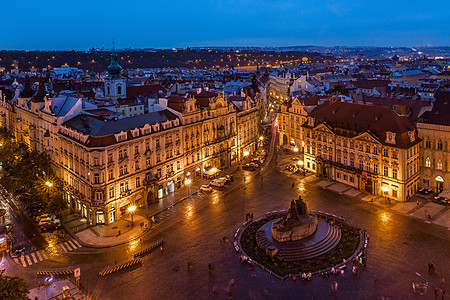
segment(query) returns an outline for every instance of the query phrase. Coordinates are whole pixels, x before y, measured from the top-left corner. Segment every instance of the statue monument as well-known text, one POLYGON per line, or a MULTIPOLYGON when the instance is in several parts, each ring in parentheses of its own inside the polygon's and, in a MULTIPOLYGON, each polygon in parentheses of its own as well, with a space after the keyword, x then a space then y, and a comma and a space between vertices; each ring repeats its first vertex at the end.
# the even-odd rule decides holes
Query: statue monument
POLYGON ((289 208, 286 216, 280 219, 274 223, 271 230, 272 236, 275 240, 279 242, 294 241, 298 240, 303 239, 311 235, 316 231, 317 227, 317 215, 310 213, 309 212, 306 204, 300 195, 298 199, 293 199, 289 208))

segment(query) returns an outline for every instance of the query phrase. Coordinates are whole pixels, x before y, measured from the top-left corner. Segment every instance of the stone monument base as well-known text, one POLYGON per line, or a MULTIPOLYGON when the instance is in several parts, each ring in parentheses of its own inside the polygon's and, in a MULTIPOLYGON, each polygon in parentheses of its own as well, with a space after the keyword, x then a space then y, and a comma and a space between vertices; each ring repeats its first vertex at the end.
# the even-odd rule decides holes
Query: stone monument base
POLYGON ((301 221, 303 221, 299 224, 294 225, 291 229, 287 230, 282 230, 278 227, 272 227, 271 232, 273 239, 279 242, 296 241, 308 237, 316 231, 317 227, 317 215, 313 214, 310 214, 306 216, 302 216, 301 221))

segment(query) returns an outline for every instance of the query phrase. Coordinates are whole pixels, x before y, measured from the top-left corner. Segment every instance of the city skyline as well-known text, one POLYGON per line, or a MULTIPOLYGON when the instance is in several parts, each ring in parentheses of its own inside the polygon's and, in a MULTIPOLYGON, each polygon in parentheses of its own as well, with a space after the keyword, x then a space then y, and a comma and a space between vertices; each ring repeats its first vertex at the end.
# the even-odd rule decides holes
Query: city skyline
MULTIPOLYGON (((269 46, 277 47, 310 45, 325 46, 406 46, 429 45, 444 46, 450 44, 450 29, 445 22, 450 16, 450 5, 443 1, 436 1, 434 5, 424 6, 418 2, 400 1, 393 3, 386 1, 350 3, 352 1, 327 1, 321 5, 309 2, 285 1, 257 2, 252 0, 219 2, 197 1, 186 3, 182 1, 172 2, 170 6, 165 3, 150 3, 134 0, 126 3, 99 1, 94 3, 82 1, 75 6, 52 1, 44 3, 37 3, 23 0, 19 18, 30 22, 18 21, 15 13, 7 14, 4 18, 4 30, 0 46, 1 50, 70 50, 75 49, 86 50, 93 47, 102 47, 109 48, 114 38, 118 48, 173 48, 219 46, 225 47, 240 46, 260 47, 269 46), (38 15, 46 16, 37 22, 31 21, 38 15)), ((16 10, 12 3, 4 3, 5 12, 16 10)))

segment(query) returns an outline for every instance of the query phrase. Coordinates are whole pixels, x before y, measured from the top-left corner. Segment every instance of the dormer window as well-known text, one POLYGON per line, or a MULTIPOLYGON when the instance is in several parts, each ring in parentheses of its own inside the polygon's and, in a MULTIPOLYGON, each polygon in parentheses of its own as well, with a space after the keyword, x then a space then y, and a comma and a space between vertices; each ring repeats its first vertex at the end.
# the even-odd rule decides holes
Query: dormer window
POLYGON ((386 138, 385 142, 391 144, 396 144, 395 136, 396 134, 392 132, 386 132, 386 138))
POLYGON ((415 135, 414 131, 408 131, 408 136, 411 142, 414 142, 415 140, 415 135))
POLYGON ((310 117, 309 119, 308 117, 308 126, 309 126, 313 127, 314 125, 314 118, 310 117))

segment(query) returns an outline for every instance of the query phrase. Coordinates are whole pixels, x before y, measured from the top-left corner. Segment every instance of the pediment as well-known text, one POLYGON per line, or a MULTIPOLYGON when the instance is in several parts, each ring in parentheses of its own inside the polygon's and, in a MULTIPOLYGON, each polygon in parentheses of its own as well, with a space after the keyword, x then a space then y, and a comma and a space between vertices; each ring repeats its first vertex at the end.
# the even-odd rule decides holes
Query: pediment
POLYGON ((323 123, 320 124, 314 128, 314 131, 324 132, 327 133, 334 134, 333 130, 327 125, 323 123))
POLYGON ((372 143, 381 144, 377 138, 372 134, 368 132, 365 132, 353 138, 354 140, 359 141, 372 143))

